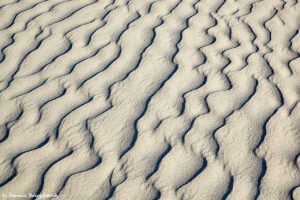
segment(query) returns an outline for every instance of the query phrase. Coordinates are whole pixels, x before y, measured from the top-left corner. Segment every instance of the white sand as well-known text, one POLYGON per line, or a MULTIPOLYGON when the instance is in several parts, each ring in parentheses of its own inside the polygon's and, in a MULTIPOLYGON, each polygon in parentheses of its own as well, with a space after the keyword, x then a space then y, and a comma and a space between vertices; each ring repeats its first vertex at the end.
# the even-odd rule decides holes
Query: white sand
POLYGON ((180 199, 189 200, 277 200, 300 199, 300 2, 295 0, 84 0, 0 0, 0 199, 42 199, 83 200, 146 200, 151 199, 174 200, 180 199))

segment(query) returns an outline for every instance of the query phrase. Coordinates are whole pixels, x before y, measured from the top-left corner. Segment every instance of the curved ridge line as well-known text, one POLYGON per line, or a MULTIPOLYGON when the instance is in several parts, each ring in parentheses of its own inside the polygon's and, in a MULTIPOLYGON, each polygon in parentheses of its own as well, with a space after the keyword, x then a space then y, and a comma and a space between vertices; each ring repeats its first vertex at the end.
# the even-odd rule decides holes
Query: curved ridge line
POLYGON ((157 90, 154 91, 147 99, 141 115, 134 121, 134 132, 132 138, 132 140, 128 148, 122 153, 121 152, 120 159, 126 154, 126 153, 132 149, 137 139, 138 135, 138 127, 137 129, 138 122, 145 114, 148 108, 150 102, 153 96, 157 95, 156 94, 165 84, 176 72, 178 70, 178 66, 176 65, 172 72, 168 75, 166 79, 161 83, 157 90))
POLYGON ((36 124, 37 124, 39 123, 41 119, 42 113, 43 108, 49 103, 58 99, 64 95, 66 94, 67 90, 68 89, 64 88, 63 89, 60 94, 48 100, 41 105, 40 104, 39 110, 40 116, 36 124))
POLYGON ((255 195, 254 200, 257 200, 261 192, 260 189, 261 184, 263 179, 265 175, 267 170, 267 166, 266 161, 265 159, 262 159, 261 169, 261 173, 259 177, 258 176, 257 190, 255 195))
POLYGON ((25 55, 17 66, 19 67, 15 70, 15 71, 11 76, 10 80, 9 80, 6 88, 1 91, 3 91, 8 88, 15 78, 16 75, 19 71, 23 63, 30 54, 35 51, 42 45, 43 41, 50 37, 50 34, 49 36, 40 41, 38 41, 36 45, 28 52, 25 55))
POLYGON ((182 184, 175 189, 175 190, 177 193, 179 189, 180 189, 191 182, 203 172, 206 168, 208 163, 205 157, 203 157, 203 161, 199 169, 197 170, 196 171, 191 177, 182 184))
POLYGON ((173 147, 169 144, 168 144, 166 149, 159 155, 157 161, 156 160, 156 165, 154 167, 151 171, 145 178, 146 181, 149 180, 150 176, 151 177, 157 172, 162 161, 170 152, 172 148, 173 147))
POLYGON ((10 164, 12 167, 13 172, 12 173, 6 180, 1 183, 0 182, 0 187, 2 187, 7 184, 14 179, 17 175, 17 169, 14 164, 15 160, 21 156, 25 154, 36 150, 43 147, 44 146, 48 143, 50 138, 48 137, 46 137, 46 139, 38 145, 37 146, 33 148, 22 152, 17 154, 18 155, 13 156, 10 162, 10 164))
POLYGON ((4 28, 1 29, 0 31, 1 31, 11 28, 16 22, 17 17, 21 14, 34 8, 40 4, 46 2, 47 2, 47 0, 43 0, 43 1, 37 3, 28 8, 25 9, 17 13, 16 14, 13 18, 11 23, 4 28))
POLYGON ((117 45, 118 43, 119 45, 119 42, 123 34, 130 29, 131 24, 132 24, 136 21, 140 19, 142 16, 138 11, 135 13, 135 17, 133 17, 133 19, 129 21, 129 24, 128 22, 124 30, 122 30, 115 40, 117 45))
POLYGON ((293 194, 296 189, 300 187, 300 183, 299 185, 297 185, 291 188, 289 192, 289 196, 291 200, 297 200, 295 199, 293 194))
POLYGON ((102 160, 101 157, 97 156, 96 155, 97 159, 96 162, 92 165, 91 166, 86 168, 87 169, 80 170, 77 172, 71 174, 67 176, 63 182, 63 183, 60 189, 58 190, 57 195, 58 197, 60 194, 66 186, 67 182, 71 177, 76 175, 79 174, 86 172, 90 170, 94 169, 101 164, 102 160))
POLYGON ((229 179, 228 186, 224 194, 221 199, 222 200, 226 200, 229 196, 233 189, 234 183, 234 177, 231 175, 229 179))
POLYGON ((0 10, 5 7, 11 5, 19 3, 21 0, 17 0, 17 1, 10 3, 5 4, 1 6, 0 5, 0 10))
POLYGON ((92 5, 98 2, 98 0, 95 0, 90 3, 86 3, 88 4, 84 5, 81 7, 77 9, 76 9, 66 16, 63 17, 63 18, 49 24, 48 26, 50 27, 67 19, 79 11, 81 11, 87 7, 92 5))
POLYGON ((73 73, 77 66, 85 61, 87 61, 89 59, 93 58, 95 56, 102 50, 107 46, 110 44, 108 43, 105 44, 98 49, 91 53, 89 53, 91 54, 81 59, 75 63, 71 65, 72 66, 68 69, 69 71, 64 74, 54 78, 54 79, 58 79, 69 75, 72 73, 73 73))
POLYGON ((0 144, 4 142, 8 139, 10 132, 10 127, 8 127, 8 125, 9 123, 18 121, 23 115, 24 114, 24 110, 21 108, 19 109, 21 109, 20 113, 18 113, 15 119, 10 121, 5 124, 5 126, 6 130, 4 135, 0 140, 0 144))
POLYGON ((143 59, 145 52, 150 48, 154 41, 156 37, 156 29, 164 23, 164 21, 165 20, 161 19, 161 22, 156 26, 152 29, 153 35, 149 42, 145 47, 140 54, 139 58, 137 62, 134 67, 130 71, 126 73, 124 77, 117 81, 116 81, 110 85, 108 89, 108 93, 106 99, 108 100, 110 98, 112 90, 112 88, 116 83, 121 82, 128 78, 131 73, 137 69, 140 65, 143 59))
POLYGON ((45 68, 46 70, 46 67, 50 65, 63 56, 72 50, 73 46, 72 42, 68 39, 67 38, 68 44, 65 50, 57 55, 54 56, 51 60, 51 61, 42 66, 42 67, 31 74, 27 75, 28 76, 32 76, 42 72, 45 68))
MULTIPOLYGON (((38 187, 36 192, 34 193, 38 196, 42 192, 44 185, 46 175, 49 170, 57 163, 63 160, 73 154, 73 152, 75 151, 71 150, 70 151, 61 157, 57 159, 53 162, 47 167, 46 168, 42 174, 40 184, 38 187)), ((31 200, 34 200, 38 197, 33 197, 33 199, 31 200)))
MULTIPOLYGON (((266 136, 267 132, 267 125, 270 120, 284 104, 284 99, 282 94, 277 85, 275 85, 277 91, 278 97, 279 95, 280 104, 272 113, 263 124, 263 129, 261 137, 258 143, 255 147, 253 151, 254 155, 255 155, 258 157, 259 157, 256 152, 256 150, 260 147, 264 140, 266 136)), ((257 200, 260 194, 260 186, 263 178, 266 173, 267 167, 266 162, 264 158, 262 158, 262 171, 260 176, 258 180, 257 189, 257 191, 254 199, 257 200)))
POLYGON ((181 105, 181 107, 178 117, 182 116, 186 108, 186 98, 185 96, 191 92, 192 92, 199 89, 204 86, 207 82, 207 76, 204 76, 204 78, 202 82, 197 86, 189 90, 182 94, 182 100, 183 98, 181 105))
POLYGON ((31 88, 28 90, 10 98, 11 99, 19 98, 20 97, 30 93, 34 91, 34 90, 39 88, 46 84, 46 83, 48 79, 47 79, 43 81, 32 88, 31 88))
POLYGON ((104 199, 104 200, 108 200, 112 198, 117 187, 123 183, 127 180, 127 177, 119 183, 115 185, 113 184, 112 183, 113 172, 112 172, 109 177, 109 181, 110 189, 108 196, 105 198, 104 199))
POLYGON ((59 135, 59 131, 61 127, 61 126, 63 123, 64 119, 70 115, 70 114, 78 109, 83 106, 89 103, 93 100, 93 97, 91 97, 89 98, 83 102, 78 105, 70 111, 69 111, 65 114, 62 116, 60 120, 56 126, 56 128, 54 130, 55 135, 55 139, 58 139, 59 135))
POLYGON ((107 63, 109 64, 106 64, 104 68, 98 71, 87 78, 85 80, 81 81, 77 87, 77 90, 86 84, 87 82, 101 73, 107 70, 120 56, 122 52, 122 50, 120 46, 118 46, 118 52, 117 54, 112 60, 107 63))

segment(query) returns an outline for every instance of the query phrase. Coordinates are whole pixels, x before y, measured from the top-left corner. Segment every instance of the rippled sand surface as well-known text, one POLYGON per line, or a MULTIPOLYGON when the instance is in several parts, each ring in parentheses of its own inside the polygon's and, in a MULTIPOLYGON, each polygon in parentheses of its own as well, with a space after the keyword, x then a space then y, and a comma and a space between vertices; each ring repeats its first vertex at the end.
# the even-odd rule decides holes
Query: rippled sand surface
POLYGON ((119 200, 226 200, 300 200, 300 2, 296 0, 0 0, 0 199, 119 200))

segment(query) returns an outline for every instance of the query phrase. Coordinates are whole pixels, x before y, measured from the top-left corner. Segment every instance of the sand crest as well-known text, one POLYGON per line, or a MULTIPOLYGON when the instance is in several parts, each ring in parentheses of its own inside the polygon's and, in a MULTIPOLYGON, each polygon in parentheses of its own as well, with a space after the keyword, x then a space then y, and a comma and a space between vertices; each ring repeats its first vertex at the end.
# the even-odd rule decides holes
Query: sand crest
POLYGON ((121 200, 146 200, 151 199, 178 200, 300 200, 300 1, 294 0, 0 0, 0 199, 121 200))

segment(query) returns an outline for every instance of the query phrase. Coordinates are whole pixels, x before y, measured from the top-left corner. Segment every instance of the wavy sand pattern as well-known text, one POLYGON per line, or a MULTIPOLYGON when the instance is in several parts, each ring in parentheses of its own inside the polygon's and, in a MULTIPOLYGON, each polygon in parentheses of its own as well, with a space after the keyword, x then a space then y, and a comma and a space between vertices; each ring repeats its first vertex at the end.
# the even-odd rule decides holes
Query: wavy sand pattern
POLYGON ((295 0, 86 0, 0 0, 0 7, 0 154, 0 199, 11 199, 13 195, 26 195, 20 199, 44 199, 46 194, 57 194, 56 199, 71 200, 142 200, 153 199, 174 200, 179 199, 190 200, 277 200, 300 199, 300 1, 295 0))

